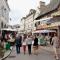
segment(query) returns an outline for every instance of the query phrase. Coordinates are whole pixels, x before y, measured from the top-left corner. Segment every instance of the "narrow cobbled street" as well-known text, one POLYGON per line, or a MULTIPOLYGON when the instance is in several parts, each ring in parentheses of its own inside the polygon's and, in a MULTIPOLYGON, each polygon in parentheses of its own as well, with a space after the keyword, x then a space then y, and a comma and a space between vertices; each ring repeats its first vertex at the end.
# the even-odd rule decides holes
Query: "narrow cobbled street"
POLYGON ((55 60, 53 51, 52 47, 40 47, 39 52, 39 54, 38 55, 34 55, 32 52, 32 55, 29 55, 26 51, 26 54, 24 55, 21 47, 21 53, 20 54, 16 54, 15 47, 14 47, 12 52, 9 57, 4 60, 55 60))

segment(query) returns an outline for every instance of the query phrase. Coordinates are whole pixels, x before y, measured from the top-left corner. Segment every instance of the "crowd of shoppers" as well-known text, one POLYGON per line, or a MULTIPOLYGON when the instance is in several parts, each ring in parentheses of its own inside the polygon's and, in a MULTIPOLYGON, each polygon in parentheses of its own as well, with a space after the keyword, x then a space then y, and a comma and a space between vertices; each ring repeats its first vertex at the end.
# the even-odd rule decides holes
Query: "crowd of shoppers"
POLYGON ((28 48, 28 52, 30 56, 32 52, 31 51, 32 49, 31 48, 33 46, 33 50, 35 55, 36 54, 37 55, 38 54, 38 47, 39 45, 43 45, 44 44, 45 45, 47 42, 48 41, 49 37, 47 36, 45 37, 45 36, 43 36, 42 34, 38 36, 37 35, 25 34, 23 36, 20 36, 20 34, 18 34, 16 35, 16 51, 17 51, 17 53, 20 53, 20 48, 22 46, 23 48, 24 55, 26 53, 26 48, 28 48), (22 37, 20 38, 20 37, 22 37), (18 51, 19 51, 19 52, 18 51))
POLYGON ((34 50, 36 52, 35 50, 37 50, 38 46, 38 39, 35 35, 34 37, 35 37, 33 40, 32 35, 28 34, 29 35, 25 34, 23 35, 21 39, 20 38, 19 34, 17 34, 16 41, 16 50, 17 54, 20 53, 20 48, 22 45, 23 49, 23 53, 25 54, 27 49, 25 48, 28 48, 28 54, 31 55, 32 51, 31 47, 32 49, 32 45, 33 45, 34 48, 35 46, 34 50), (34 41, 34 43, 32 44, 32 41, 34 41), (20 46, 20 44, 21 44, 21 45, 20 46), (37 49, 35 49, 35 48, 36 48, 37 49))
POLYGON ((38 36, 37 35, 25 34, 22 36, 19 34, 16 35, 16 50, 17 54, 20 53, 20 47, 23 47, 23 52, 25 55, 28 47, 28 54, 31 55, 32 51, 33 48, 33 53, 36 55, 38 55, 38 50, 39 46, 44 44, 45 46, 49 45, 53 46, 54 51, 56 59, 58 59, 57 49, 58 45, 58 40, 59 40, 56 33, 54 33, 54 36, 45 35, 41 34, 38 36), (32 46, 33 46, 33 47, 32 48, 32 46))

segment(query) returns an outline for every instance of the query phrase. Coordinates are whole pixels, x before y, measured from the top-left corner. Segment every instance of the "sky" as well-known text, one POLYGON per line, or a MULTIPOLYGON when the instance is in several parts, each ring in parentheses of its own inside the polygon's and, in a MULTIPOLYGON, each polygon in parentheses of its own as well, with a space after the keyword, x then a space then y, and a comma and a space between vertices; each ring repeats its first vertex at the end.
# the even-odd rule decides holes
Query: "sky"
POLYGON ((43 1, 47 3, 45 4, 48 4, 50 0, 8 0, 8 3, 10 8, 10 12, 9 17, 12 19, 10 20, 9 21, 10 26, 11 25, 20 24, 20 22, 21 18, 26 16, 29 12, 30 9, 37 9, 37 6, 39 6, 39 1, 43 1))

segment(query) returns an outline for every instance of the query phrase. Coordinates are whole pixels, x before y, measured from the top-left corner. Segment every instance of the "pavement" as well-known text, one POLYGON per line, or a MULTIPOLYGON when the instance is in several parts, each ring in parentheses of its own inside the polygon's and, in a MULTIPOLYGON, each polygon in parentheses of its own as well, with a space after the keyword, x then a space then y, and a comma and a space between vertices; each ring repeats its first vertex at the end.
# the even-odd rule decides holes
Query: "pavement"
POLYGON ((59 59, 60 59, 60 48, 58 48, 57 51, 59 59))
POLYGON ((20 54, 16 54, 16 50, 15 49, 17 48, 14 47, 12 52, 9 57, 4 60, 55 60, 54 55, 53 49, 51 48, 54 48, 50 46, 44 47, 40 46, 38 55, 34 55, 33 53, 33 49, 32 52, 32 54, 30 56, 27 51, 25 55, 24 56, 23 51, 21 47, 21 53, 20 54))

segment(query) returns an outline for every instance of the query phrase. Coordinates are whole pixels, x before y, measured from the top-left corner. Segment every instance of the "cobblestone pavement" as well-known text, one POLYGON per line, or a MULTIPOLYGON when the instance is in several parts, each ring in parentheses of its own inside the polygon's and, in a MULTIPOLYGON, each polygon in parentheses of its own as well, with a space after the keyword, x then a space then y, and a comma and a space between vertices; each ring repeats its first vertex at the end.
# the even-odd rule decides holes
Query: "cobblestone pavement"
POLYGON ((14 48, 10 56, 6 59, 4 60, 55 60, 53 51, 52 47, 40 47, 39 50, 39 54, 38 55, 34 55, 32 52, 32 55, 29 55, 26 51, 26 54, 24 55, 21 47, 21 53, 20 54, 16 54, 15 47, 14 48))

